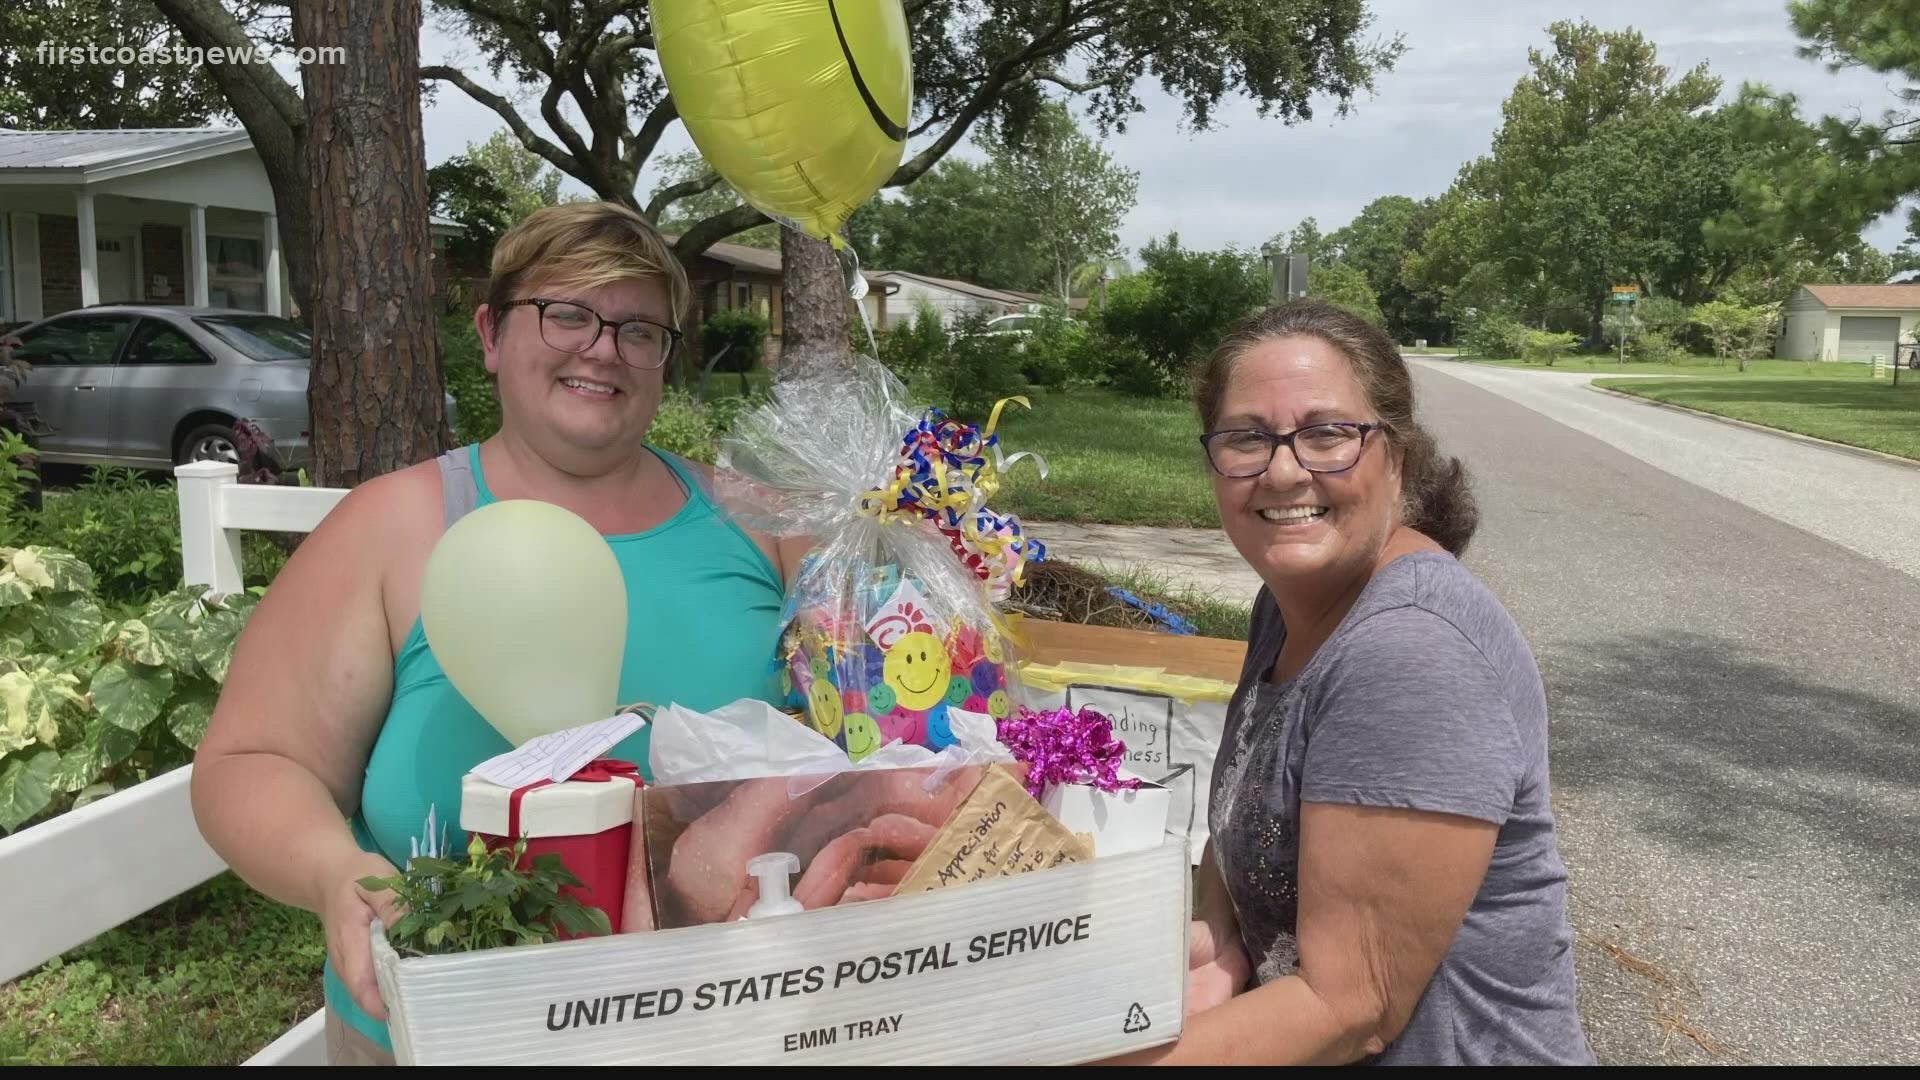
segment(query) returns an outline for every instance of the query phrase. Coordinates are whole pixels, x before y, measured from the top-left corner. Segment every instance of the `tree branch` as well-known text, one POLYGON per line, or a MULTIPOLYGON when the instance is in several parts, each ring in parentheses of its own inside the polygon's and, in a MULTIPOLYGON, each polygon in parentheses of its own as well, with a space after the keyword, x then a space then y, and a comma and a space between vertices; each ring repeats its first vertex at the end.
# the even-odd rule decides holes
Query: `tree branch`
POLYGON ((1031 80, 1034 76, 1028 65, 1053 49, 1056 39, 1072 25, 1071 3, 1062 0, 1056 22, 1052 29, 1038 36, 1017 54, 995 66, 963 108, 957 113, 953 123, 936 142, 896 169, 883 186, 894 187, 907 185, 927 171, 964 138, 973 123, 991 107, 1004 89, 1022 79, 1031 80))
POLYGON ((663 189, 654 196, 645 209, 646 216, 657 223, 664 212, 675 201, 710 190, 720 182, 721 178, 718 173, 710 173, 703 177, 695 180, 676 183, 663 189))
POLYGON ((1035 75, 1032 80, 1052 83, 1062 87, 1073 93, 1087 93, 1100 88, 1111 88, 1122 84, 1124 80, 1117 76, 1081 83, 1055 75, 1035 75))
POLYGON ((704 219, 685 232, 674 245, 674 253, 684 265, 721 240, 767 222, 768 218, 758 210, 743 204, 721 214, 704 219))
POLYGON ((677 107, 671 96, 667 96, 650 111, 646 119, 629 144, 627 159, 628 168, 637 179, 642 166, 652 155, 659 141, 672 122, 678 118, 677 107))
MULTIPOLYGON (((204 48, 245 49, 253 47, 253 41, 238 21, 216 0, 155 0, 157 6, 190 43, 204 48)), ((239 69, 252 87, 266 100, 289 127, 299 129, 306 125, 305 104, 292 85, 269 64, 263 61, 244 65, 215 65, 212 70, 217 83, 222 70, 239 69)))
POLYGON ((522 144, 568 174, 578 176, 581 170, 580 163, 569 153, 533 131, 520 116, 514 106, 503 97, 477 85, 463 73, 451 67, 440 65, 427 65, 420 69, 420 76, 452 83, 505 120, 522 144))
MULTIPOLYGON (((550 82, 541 102, 541 115, 551 130, 557 134, 573 156, 574 160, 582 165, 592 160, 590 149, 574 128, 561 114, 558 106, 561 99, 567 92, 564 82, 557 71, 550 75, 550 82)), ((584 110, 591 116, 590 103, 583 101, 582 105, 589 106, 584 110)), ((575 175, 580 176, 580 170, 576 169, 575 175)), ((581 177, 591 182, 591 177, 581 177)), ((603 196, 608 193, 600 191, 603 196)))
POLYGON ((546 46, 539 32, 531 22, 517 17, 513 3, 495 3, 490 0, 452 0, 448 5, 467 15, 470 20, 488 22, 495 25, 510 44, 530 60, 529 66, 550 73, 555 63, 555 56, 546 46))

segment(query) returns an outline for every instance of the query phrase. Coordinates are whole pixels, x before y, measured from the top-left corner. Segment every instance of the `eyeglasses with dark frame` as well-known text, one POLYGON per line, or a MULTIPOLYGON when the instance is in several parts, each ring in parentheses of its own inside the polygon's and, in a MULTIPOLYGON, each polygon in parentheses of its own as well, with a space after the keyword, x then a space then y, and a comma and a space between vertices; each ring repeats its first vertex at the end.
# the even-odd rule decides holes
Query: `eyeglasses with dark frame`
POLYGON ((1336 474, 1352 468, 1359 460, 1371 432, 1385 429, 1385 424, 1374 422, 1335 421, 1306 426, 1284 435, 1256 429, 1236 429, 1208 432, 1200 437, 1211 467, 1223 477, 1235 479, 1253 478, 1266 473, 1279 446, 1288 446, 1303 469, 1319 474, 1336 474))
POLYGON ((506 301, 501 308, 529 305, 538 309, 540 333, 543 341, 552 348, 571 353, 584 353, 593 347, 607 327, 615 329, 616 353, 626 365, 646 370, 658 369, 663 366, 683 338, 682 331, 651 320, 637 317, 618 321, 608 320, 592 309, 573 301, 534 297, 506 301))

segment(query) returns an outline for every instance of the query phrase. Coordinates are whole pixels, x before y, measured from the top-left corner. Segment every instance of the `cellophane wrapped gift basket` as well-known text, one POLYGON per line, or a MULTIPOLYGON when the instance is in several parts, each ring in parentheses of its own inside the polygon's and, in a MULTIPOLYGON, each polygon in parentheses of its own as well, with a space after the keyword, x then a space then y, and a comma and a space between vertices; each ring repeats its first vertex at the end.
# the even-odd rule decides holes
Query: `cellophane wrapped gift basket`
MULTIPOLYGON (((452 953, 427 946, 419 919, 403 941, 376 935, 376 969, 398 1060, 413 1064, 1078 1063, 1173 1040, 1182 1027, 1190 904, 1185 822, 1170 828, 1165 788, 1125 772, 1126 748, 1109 720, 1087 709, 1027 708, 1014 638, 994 604, 1044 550, 990 503, 1007 466, 992 419, 980 427, 909 407, 903 386, 877 362, 859 358, 783 377, 766 404, 737 421, 715 473, 715 497, 746 526, 778 537, 806 536, 811 550, 792 581, 773 665, 785 678, 785 702, 742 701, 701 713, 667 701, 527 744, 468 778, 474 850, 507 850, 526 861, 510 918, 539 921, 520 942, 452 953), (649 784, 603 754, 638 722, 650 723, 649 784)), ((444 937, 464 934, 473 912, 448 911, 444 937)), ((483 896, 487 886, 461 883, 460 896, 483 896)))

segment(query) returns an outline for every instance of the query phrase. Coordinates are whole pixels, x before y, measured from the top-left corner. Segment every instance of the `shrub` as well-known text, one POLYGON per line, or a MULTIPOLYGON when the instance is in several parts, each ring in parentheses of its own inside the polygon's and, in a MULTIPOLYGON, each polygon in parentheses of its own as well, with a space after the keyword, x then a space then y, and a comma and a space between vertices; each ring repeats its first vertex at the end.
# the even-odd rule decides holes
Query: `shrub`
POLYGON ((0 549, 0 658, 0 782, 0 830, 9 831, 188 763, 207 726, 237 638, 258 598, 254 593, 214 596, 203 586, 177 589, 151 600, 137 614, 115 619, 102 607, 91 567, 70 553, 39 546, 0 549))
POLYGON ((454 398, 457 408, 456 426, 453 433, 458 446, 481 441, 498 432, 501 421, 500 407, 494 375, 487 371, 477 331, 470 316, 449 315, 441 320, 440 333, 446 389, 454 398))
POLYGON ((1095 333, 1089 341, 1089 350, 1098 353, 1108 383, 1116 390, 1136 397, 1155 397, 1166 396, 1175 391, 1176 384, 1136 341, 1105 333, 1095 333))
POLYGON ((1522 342, 1522 357, 1529 363, 1540 361, 1550 367, 1557 358, 1570 354, 1579 344, 1579 336, 1570 332, 1552 332, 1540 330, 1525 330, 1522 342))
MULTIPOLYGON (((100 599, 110 604, 137 608, 182 585, 182 559, 177 494, 171 485, 152 483, 131 469, 96 467, 85 481, 70 492, 48 496, 40 513, 33 515, 26 537, 34 543, 70 553, 90 568, 100 599)), ((243 571, 248 581, 268 581, 276 574, 287 556, 263 534, 248 532, 243 539, 243 571)))
POLYGON ((769 328, 769 322, 748 309, 721 310, 710 316, 701 328, 701 341, 703 353, 710 361, 724 349, 728 350, 712 369, 717 372, 743 373, 752 371, 760 365, 769 328))
POLYGON ((929 304, 923 301, 917 305, 914 317, 909 321, 893 325, 880 337, 878 359, 898 378, 908 383, 931 373, 949 348, 949 336, 939 313, 929 304))
POLYGON ((1087 326, 1056 308, 1047 307, 1030 318, 1032 332, 1025 337, 1020 356, 1024 377, 1032 384, 1045 387, 1061 387, 1073 382, 1095 381, 1103 371, 1095 365, 1090 372, 1089 343, 1090 336, 1087 326))
POLYGON ((1669 332, 1649 329, 1642 332, 1633 343, 1632 349, 1637 359, 1645 362, 1671 364, 1685 355, 1684 351, 1669 332))
POLYGON ((1527 329, 1516 320, 1500 313, 1483 313, 1470 316, 1463 321, 1459 344, 1463 353, 1485 359, 1517 359, 1523 355, 1527 329))
POLYGON ((1020 357, 1010 336, 985 334, 986 317, 975 313, 957 318, 947 339, 946 351, 924 372, 920 385, 929 404, 941 408, 956 419, 984 424, 997 400, 1019 394, 1024 388, 1020 357))
POLYGON ((21 543, 32 523, 29 498, 37 483, 37 472, 31 448, 23 437, 16 432, 0 429, 0 547, 21 543))
POLYGON ((1182 386, 1192 364, 1215 346, 1233 323, 1268 303, 1271 283, 1258 258, 1232 249, 1200 253, 1181 249, 1176 235, 1150 243, 1141 251, 1144 272, 1110 284, 1101 326, 1110 336, 1131 341, 1160 372, 1157 381, 1129 369, 1124 382, 1116 378, 1115 387, 1154 385, 1165 389, 1182 386))
POLYGON ((716 439, 718 434, 706 407, 695 402, 691 394, 676 387, 664 387, 662 400, 648 433, 648 441, 657 448, 705 463, 712 463, 717 456, 716 439))

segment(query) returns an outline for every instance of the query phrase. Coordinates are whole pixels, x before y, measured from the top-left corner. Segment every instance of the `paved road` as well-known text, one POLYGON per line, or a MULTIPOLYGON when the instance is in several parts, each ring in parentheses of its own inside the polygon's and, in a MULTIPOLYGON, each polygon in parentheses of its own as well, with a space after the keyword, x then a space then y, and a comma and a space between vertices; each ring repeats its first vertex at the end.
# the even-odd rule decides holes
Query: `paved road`
POLYGON ((1920 469, 1835 451, 1829 448, 1596 392, 1586 384, 1602 375, 1522 370, 1416 358, 1410 361, 1418 369, 1466 381, 1521 404, 1676 477, 1701 486, 1861 554, 1920 576, 1920 469))
POLYGON ((1416 361, 1421 404, 1444 448, 1463 457, 1478 478, 1484 524, 1466 559, 1507 602, 1534 645, 1551 697, 1556 798, 1579 935, 1583 1009, 1604 1062, 1920 1063, 1920 637, 1920 473, 1596 394, 1571 377, 1416 361))

